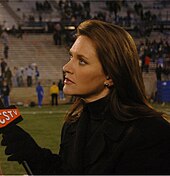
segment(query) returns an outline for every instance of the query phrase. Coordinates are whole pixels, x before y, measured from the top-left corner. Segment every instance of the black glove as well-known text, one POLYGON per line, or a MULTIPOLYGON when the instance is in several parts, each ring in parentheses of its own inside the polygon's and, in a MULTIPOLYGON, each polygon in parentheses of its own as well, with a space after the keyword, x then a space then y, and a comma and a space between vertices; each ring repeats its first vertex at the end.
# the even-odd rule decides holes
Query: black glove
POLYGON ((26 161, 30 161, 38 159, 41 154, 42 149, 38 146, 32 137, 20 127, 16 125, 11 125, 13 126, 8 127, 5 129, 4 129, 2 137, 3 137, 1 144, 2 146, 6 146, 5 153, 7 155, 11 155, 8 157, 8 161, 17 161, 20 163, 25 160, 26 161))

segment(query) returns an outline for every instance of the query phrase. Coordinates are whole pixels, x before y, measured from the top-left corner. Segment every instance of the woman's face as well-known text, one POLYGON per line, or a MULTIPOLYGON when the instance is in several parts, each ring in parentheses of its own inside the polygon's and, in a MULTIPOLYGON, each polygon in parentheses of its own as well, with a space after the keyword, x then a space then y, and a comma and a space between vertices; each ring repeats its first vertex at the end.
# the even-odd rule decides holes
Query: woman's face
POLYGON ((89 38, 85 36, 79 36, 73 45, 70 50, 70 58, 69 62, 65 65, 64 65, 63 69, 65 73, 64 87, 63 90, 65 94, 70 95, 75 95, 85 99, 88 102, 94 101, 101 98, 105 96, 109 93, 109 89, 104 86, 104 82, 106 81, 106 76, 103 71, 102 66, 98 59, 94 45, 90 38, 89 38))

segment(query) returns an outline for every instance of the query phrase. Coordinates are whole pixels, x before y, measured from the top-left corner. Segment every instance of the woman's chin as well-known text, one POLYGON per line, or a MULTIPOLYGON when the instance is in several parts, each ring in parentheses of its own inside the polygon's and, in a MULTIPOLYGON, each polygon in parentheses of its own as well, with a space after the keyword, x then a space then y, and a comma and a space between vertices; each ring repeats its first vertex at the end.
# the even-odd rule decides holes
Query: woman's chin
POLYGON ((67 95, 71 96, 74 95, 74 92, 70 90, 66 89, 63 89, 64 94, 67 95))

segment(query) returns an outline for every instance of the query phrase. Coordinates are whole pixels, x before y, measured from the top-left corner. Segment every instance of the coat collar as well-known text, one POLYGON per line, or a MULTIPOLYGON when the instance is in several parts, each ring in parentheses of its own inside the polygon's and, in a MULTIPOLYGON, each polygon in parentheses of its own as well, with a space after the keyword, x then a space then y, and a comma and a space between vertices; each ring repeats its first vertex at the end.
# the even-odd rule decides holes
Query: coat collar
POLYGON ((86 150, 85 155, 86 161, 83 163, 85 163, 85 167, 95 162, 100 157, 102 153, 106 148, 106 142, 109 141, 107 140, 112 141, 113 146, 110 146, 114 149, 115 146, 116 148, 116 143, 121 139, 123 135, 122 135, 127 127, 126 123, 122 123, 118 121, 113 117, 113 119, 111 120, 105 119, 101 127, 101 128, 98 129, 89 141, 86 147, 85 152, 86 150))
POLYGON ((100 99, 93 102, 88 103, 84 103, 84 110, 82 111, 87 112, 90 114, 90 118, 91 118, 95 120, 101 120, 105 117, 102 115, 104 115, 108 107, 109 103, 109 97, 108 96, 104 97, 100 99))
POLYGON ((114 147, 119 140, 121 140, 123 132, 124 132, 127 127, 127 122, 121 122, 117 120, 116 119, 106 107, 106 104, 108 104, 108 100, 107 97, 106 97, 91 103, 85 104, 83 112, 79 120, 71 125, 70 126, 70 130, 69 128, 68 133, 74 133, 75 135, 75 142, 73 154, 73 159, 71 165, 73 166, 72 168, 76 170, 77 174, 82 173, 82 169, 87 166, 92 164, 100 157, 102 153, 105 149, 107 140, 110 140, 113 145, 113 149, 114 147), (88 121, 87 115, 88 117, 90 114, 90 118, 92 118, 96 120, 101 120, 101 124, 100 126, 95 132, 91 138, 86 141, 85 138, 88 121), (84 161, 82 160, 84 157, 84 161))

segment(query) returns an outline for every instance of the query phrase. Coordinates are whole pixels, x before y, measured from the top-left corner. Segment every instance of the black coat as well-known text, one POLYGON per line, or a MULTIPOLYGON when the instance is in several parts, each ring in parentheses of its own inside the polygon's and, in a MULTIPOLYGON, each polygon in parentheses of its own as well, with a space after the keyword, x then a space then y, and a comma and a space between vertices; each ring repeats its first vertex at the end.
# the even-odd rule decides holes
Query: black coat
POLYGON ((155 117, 151 118, 143 118, 129 122, 121 122, 115 119, 109 111, 102 113, 106 104, 101 98, 101 100, 91 103, 86 106, 82 116, 77 122, 64 124, 62 132, 60 151, 59 155, 48 155, 48 159, 44 159, 44 163, 40 167, 41 172, 37 171, 34 163, 33 171, 35 168, 35 173, 40 174, 170 174, 170 126, 168 122, 162 118, 155 117))

